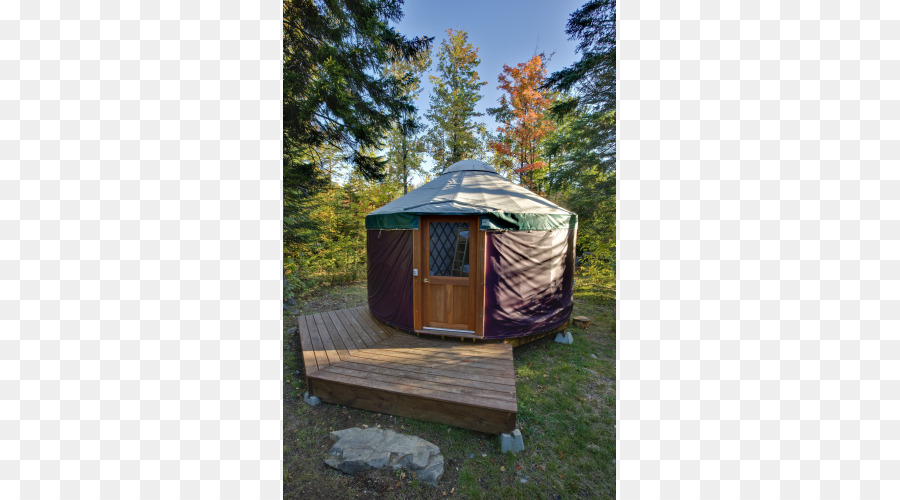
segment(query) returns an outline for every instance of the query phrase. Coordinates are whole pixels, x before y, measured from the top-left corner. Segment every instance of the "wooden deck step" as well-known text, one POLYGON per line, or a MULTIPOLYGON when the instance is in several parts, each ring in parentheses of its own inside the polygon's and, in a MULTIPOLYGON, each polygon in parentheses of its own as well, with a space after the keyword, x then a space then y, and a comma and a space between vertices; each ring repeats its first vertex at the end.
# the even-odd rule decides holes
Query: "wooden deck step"
POLYGON ((310 393, 327 402, 366 409, 379 412, 438 422, 488 433, 508 432, 514 429, 517 410, 512 346, 505 344, 463 344, 454 340, 447 341, 410 335, 381 323, 370 314, 366 306, 297 317, 304 364, 310 393))

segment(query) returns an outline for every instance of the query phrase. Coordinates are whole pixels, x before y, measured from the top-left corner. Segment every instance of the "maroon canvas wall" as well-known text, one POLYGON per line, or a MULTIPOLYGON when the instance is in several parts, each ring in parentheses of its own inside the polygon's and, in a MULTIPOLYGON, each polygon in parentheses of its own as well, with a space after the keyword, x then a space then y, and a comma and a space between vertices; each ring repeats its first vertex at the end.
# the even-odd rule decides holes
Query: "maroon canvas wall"
POLYGON ((574 258, 576 229, 548 231, 515 231, 486 233, 485 306, 484 338, 505 338, 525 336, 544 332, 561 326, 571 315, 573 304, 574 280, 574 258))
POLYGON ((413 234, 413 230, 368 230, 367 238, 368 267, 367 271, 368 293, 368 304, 373 315, 388 324, 406 330, 413 330, 413 234))

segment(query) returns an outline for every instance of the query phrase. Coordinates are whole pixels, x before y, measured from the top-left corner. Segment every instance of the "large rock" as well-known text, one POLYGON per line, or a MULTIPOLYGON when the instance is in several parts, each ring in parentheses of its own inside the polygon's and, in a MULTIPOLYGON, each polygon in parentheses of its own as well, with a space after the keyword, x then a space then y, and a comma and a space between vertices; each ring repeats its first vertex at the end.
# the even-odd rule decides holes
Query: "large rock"
POLYGON ((328 453, 331 457, 325 460, 326 464, 345 473, 351 474, 362 471, 387 467, 395 469, 404 468, 416 473, 419 480, 435 486, 442 475, 444 461, 439 448, 433 444, 420 438, 377 428, 350 428, 331 432, 331 437, 337 441, 328 453))

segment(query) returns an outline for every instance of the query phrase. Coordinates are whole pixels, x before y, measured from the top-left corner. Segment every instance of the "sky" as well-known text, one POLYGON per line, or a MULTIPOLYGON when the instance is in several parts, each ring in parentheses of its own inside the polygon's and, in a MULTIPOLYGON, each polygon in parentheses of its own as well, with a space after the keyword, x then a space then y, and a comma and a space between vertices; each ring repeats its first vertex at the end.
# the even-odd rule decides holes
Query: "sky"
MULTIPOLYGON (((565 30, 569 16, 583 4, 586 0, 453 0, 406 0, 403 6, 404 18, 393 26, 406 37, 434 36, 432 70, 436 65, 436 53, 449 28, 466 30, 469 34, 469 42, 479 49, 478 54, 481 62, 477 69, 481 80, 489 82, 480 89, 483 97, 475 108, 485 116, 477 118, 486 124, 490 133, 496 133, 497 122, 485 112, 488 107, 496 107, 502 92, 496 88, 498 84, 497 78, 505 64, 512 66, 525 62, 538 53, 554 54, 548 64, 548 75, 569 65, 579 59, 575 51, 577 42, 568 40, 565 30)), ((423 119, 430 102, 431 85, 426 76, 423 82, 423 90, 416 104, 423 119)), ((426 169, 432 166, 431 159, 426 155, 426 169)))

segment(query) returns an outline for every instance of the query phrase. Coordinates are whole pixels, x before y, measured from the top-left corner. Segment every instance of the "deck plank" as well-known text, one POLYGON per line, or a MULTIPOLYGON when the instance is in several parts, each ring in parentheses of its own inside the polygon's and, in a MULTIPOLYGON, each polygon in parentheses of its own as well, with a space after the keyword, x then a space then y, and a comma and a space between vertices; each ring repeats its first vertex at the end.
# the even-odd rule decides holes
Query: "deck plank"
POLYGON ((332 381, 317 381, 318 390, 317 394, 324 401, 378 412, 423 420, 427 420, 486 433, 493 434, 512 431, 516 426, 515 412, 486 408, 480 408, 423 398, 411 395, 385 391, 377 391, 356 386, 332 381))
POLYGON ((496 343, 472 345, 470 344, 466 345, 453 340, 423 339, 410 334, 402 336, 402 340, 395 335, 390 339, 384 341, 384 345, 392 345, 396 343, 397 345, 408 348, 426 348, 437 347, 443 352, 465 354, 469 354, 487 359, 494 359, 502 361, 508 361, 511 345, 496 343))
POLYGON ((317 361, 318 370, 321 371, 331 364, 329 363, 318 327, 315 322, 313 316, 306 316, 310 330, 313 348, 313 353, 317 361))
POLYGON ((321 314, 323 322, 328 330, 329 335, 341 361, 350 357, 352 351, 355 351, 355 345, 347 341, 342 334, 342 330, 336 326, 329 311, 321 314))
POLYGON ((453 340, 447 341, 426 339, 421 339, 411 335, 405 335, 402 342, 395 336, 385 342, 385 345, 397 344, 408 348, 437 348, 442 352, 450 353, 467 354, 480 357, 486 359, 494 359, 504 361, 508 361, 508 356, 509 346, 502 344, 484 344, 476 346, 465 346, 458 344, 453 340))
POLYGON ((386 354, 399 357, 408 357, 426 360, 431 363, 438 365, 461 365, 480 368, 496 372, 498 376, 508 375, 512 375, 513 365, 489 359, 480 358, 476 356, 455 354, 451 352, 444 352, 438 348, 411 348, 383 345, 374 350, 382 351, 386 354))
POLYGON ((517 408, 514 364, 511 345, 496 343, 471 343, 414 336, 382 323, 372 315, 366 306, 297 317, 304 363, 311 393, 322 397, 323 401, 415 418, 420 418, 485 432, 507 432, 514 427, 517 408))
POLYGON ((412 352, 394 348, 382 348, 378 349, 369 349, 365 351, 401 360, 412 361, 422 366, 453 371, 472 370, 477 373, 490 376, 510 378, 514 377, 513 370, 506 367, 493 364, 480 362, 477 358, 463 357, 443 356, 438 353, 430 353, 426 351, 416 351, 412 352))
POLYGON ((330 366, 340 362, 340 358, 335 347, 327 328, 324 323, 324 321, 320 313, 318 313, 313 315, 313 319, 316 324, 324 347, 324 351, 327 357, 330 366))
POLYGON ((504 364, 510 361, 509 356, 511 348, 503 344, 492 344, 484 345, 482 349, 474 348, 462 348, 453 344, 454 341, 446 341, 434 340, 422 341, 411 335, 404 334, 403 336, 396 335, 380 344, 383 346, 388 346, 405 349, 428 350, 432 350, 443 354, 463 357, 465 356, 476 357, 488 361, 496 361, 504 364))
POLYGON ((447 392, 479 398, 499 400, 505 402, 511 402, 515 400, 508 391, 500 391, 494 390, 489 387, 474 387, 470 385, 460 385, 460 379, 443 375, 437 375, 416 371, 404 370, 391 366, 380 366, 350 361, 344 361, 340 365, 331 370, 334 373, 346 373, 350 371, 360 373, 363 378, 369 377, 368 373, 376 379, 389 382, 400 381, 405 384, 412 385, 437 392, 447 392))
POLYGON ((392 336, 393 333, 398 332, 398 330, 379 322, 372 316, 367 307, 363 306, 358 307, 350 310, 355 315, 371 328, 371 332, 379 336, 383 340, 385 340, 392 336))
POLYGON ((352 355, 361 349, 365 349, 367 346, 362 337, 360 332, 345 318, 342 311, 331 311, 329 314, 336 326, 344 332, 345 339, 353 344, 354 348, 351 352, 352 355))
POLYGON ((313 349, 308 325, 306 320, 307 316, 297 316, 298 330, 300 337, 300 341, 305 373, 308 376, 318 371, 318 366, 313 349))
POLYGON ((396 357, 382 354, 377 350, 362 350, 351 355, 351 360, 363 359, 370 364, 385 364, 403 369, 417 370, 438 375, 454 376, 462 380, 476 383, 515 386, 514 378, 492 375, 493 372, 484 372, 478 369, 474 369, 464 364, 454 366, 434 365, 427 364, 414 358, 396 357))
POLYGON ((381 380, 381 378, 376 376, 364 378, 354 374, 348 374, 339 369, 334 371, 335 366, 326 371, 320 371, 316 378, 333 381, 347 383, 364 388, 376 389, 403 394, 408 394, 425 398, 462 404, 469 406, 493 408, 509 411, 516 411, 515 404, 492 400, 482 399, 446 392, 434 391, 414 385, 381 380))
POLYGON ((369 308, 363 306, 345 310, 360 322, 358 323, 363 326, 370 335, 377 337, 379 342, 389 339, 394 332, 387 330, 391 327, 378 322, 369 312, 369 308))
POLYGON ((345 309, 338 312, 355 333, 356 332, 365 346, 373 346, 384 340, 373 331, 371 327, 359 318, 349 310, 345 309))

